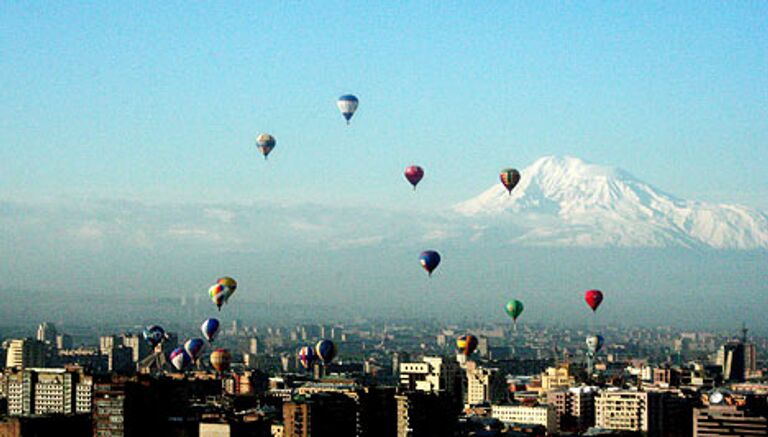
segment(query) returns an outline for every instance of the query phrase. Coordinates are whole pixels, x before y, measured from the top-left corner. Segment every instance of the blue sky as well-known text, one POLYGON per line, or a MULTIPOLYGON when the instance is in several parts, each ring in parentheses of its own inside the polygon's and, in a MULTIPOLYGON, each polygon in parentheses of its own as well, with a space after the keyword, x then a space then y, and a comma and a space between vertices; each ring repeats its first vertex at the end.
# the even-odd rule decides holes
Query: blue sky
POLYGON ((523 168, 543 155, 571 155, 596 163, 621 167, 640 179, 686 199, 746 204, 768 211, 768 2, 479 2, 274 2, 209 4, 188 2, 2 2, 0 6, 0 226, 0 287, 80 292, 185 295, 205 292, 211 280, 226 273, 240 279, 239 298, 369 305, 396 303, 404 306, 458 312, 455 300, 479 295, 478 316, 502 319, 501 307, 510 297, 525 300, 530 320, 547 322, 553 311, 586 319, 581 302, 583 288, 602 288, 610 294, 608 321, 666 322, 671 318, 692 322, 719 318, 719 308, 747 308, 746 317, 765 329, 766 279, 763 253, 617 251, 521 251, 479 246, 435 234, 436 225, 462 227, 443 221, 440 211, 498 184, 498 170, 508 166, 523 168), (440 272, 428 281, 416 262, 419 251, 438 245, 445 259, 440 272), (356 93, 362 103, 348 127, 334 105, 338 95, 356 93), (258 155, 253 140, 261 132, 273 133, 278 143, 267 163, 258 155), (414 194, 401 173, 412 162, 425 167, 426 175, 414 194), (634 307, 669 298, 675 304, 641 321, 634 307))
POLYGON ((407 187, 400 172, 408 163, 420 163, 427 171, 421 203, 428 208, 448 205, 472 196, 496 182, 497 170, 508 165, 523 167, 544 154, 573 155, 599 163, 619 166, 667 191, 698 200, 733 201, 764 208, 768 203, 768 82, 768 5, 762 2, 589 2, 585 3, 493 2, 469 6, 459 2, 388 3, 375 6, 358 2, 272 2, 214 5, 162 2, 40 3, 2 2, 0 14, 0 198, 127 198, 151 201, 307 201, 399 205, 407 187), (359 95, 362 106, 348 129, 334 106, 336 96, 349 92, 359 95), (273 132, 279 143, 268 164, 260 161, 252 143, 259 132, 273 132))

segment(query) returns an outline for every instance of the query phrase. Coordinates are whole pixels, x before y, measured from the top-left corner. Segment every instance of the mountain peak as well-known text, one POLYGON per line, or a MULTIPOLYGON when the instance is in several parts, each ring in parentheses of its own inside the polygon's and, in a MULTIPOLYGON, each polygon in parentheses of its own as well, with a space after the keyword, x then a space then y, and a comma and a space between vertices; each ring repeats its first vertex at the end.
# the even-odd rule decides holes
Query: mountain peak
POLYGON ((685 246, 703 246, 745 249, 768 248, 768 220, 763 213, 744 207, 712 204, 683 200, 660 191, 618 168, 588 163, 576 157, 544 156, 522 170, 520 182, 510 195, 499 183, 474 198, 455 206, 455 212, 474 220, 494 221, 493 226, 502 227, 509 223, 509 227, 523 232, 511 237, 512 241, 536 245, 614 246, 642 247, 685 246))

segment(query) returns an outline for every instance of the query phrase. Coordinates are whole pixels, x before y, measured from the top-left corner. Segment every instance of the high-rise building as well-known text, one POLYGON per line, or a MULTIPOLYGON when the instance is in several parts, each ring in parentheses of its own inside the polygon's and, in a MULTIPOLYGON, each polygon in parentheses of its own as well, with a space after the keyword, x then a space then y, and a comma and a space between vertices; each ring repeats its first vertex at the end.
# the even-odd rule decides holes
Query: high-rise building
POLYGON ((438 392, 443 391, 455 397, 454 399, 463 399, 460 368, 458 364, 455 360, 442 357, 423 357, 421 362, 400 363, 400 386, 409 391, 415 390, 429 392, 438 392))
POLYGON ((135 363, 140 361, 151 353, 151 349, 149 345, 142 335, 136 334, 122 334, 122 346, 132 349, 132 361, 135 363))
POLYGON ((49 369, 41 368, 27 369, 9 375, 7 383, 8 389, 8 411, 10 415, 17 416, 52 414, 72 414, 85 413, 90 414, 91 410, 92 378, 79 372, 56 368, 49 369))
POLYGON ((249 346, 249 353, 256 355, 260 354, 259 353, 259 338, 255 337, 250 339, 249 346))
POLYGON ((108 336, 101 336, 99 339, 99 350, 102 355, 106 355, 111 349, 118 345, 116 337, 113 334, 108 336))
POLYGON ((356 435, 357 425, 357 407, 355 401, 350 397, 344 394, 338 393, 323 392, 292 400, 283 404, 284 436, 291 437, 325 436, 352 437, 356 435))
POLYGON ((467 363, 466 375, 467 383, 467 392, 466 403, 469 405, 475 405, 485 403, 497 403, 506 399, 507 393, 507 389, 506 380, 503 374, 496 368, 488 368, 480 367, 474 362, 471 361, 467 363))
POLYGON ((410 391, 395 396, 396 404, 397 429, 396 437, 405 437, 451 436, 457 427, 458 411, 454 408, 455 400, 445 393, 439 393, 419 391, 410 391))
POLYGON ((547 391, 547 404, 554 406, 558 416, 558 420, 560 431, 570 431, 579 432, 584 431, 595 424, 595 396, 597 392, 597 387, 582 386, 582 387, 561 388, 553 390, 547 391))
POLYGON ((46 363, 46 346, 44 342, 31 339, 14 339, 9 342, 6 358, 6 367, 20 369, 28 367, 45 367, 46 363))
POLYGON ((722 366, 724 380, 730 382, 742 382, 745 380, 746 370, 745 350, 744 343, 739 340, 730 340, 719 349, 717 357, 717 364, 722 366))
POLYGON ((650 391, 630 390, 608 390, 602 392, 595 399, 595 427, 623 431, 645 432, 649 436, 665 436, 669 435, 682 436, 690 435, 691 410, 691 402, 678 390, 655 390, 650 391))
POLYGON ((73 345, 73 340, 71 336, 67 334, 58 334, 56 337, 56 348, 59 350, 72 349, 73 345))
POLYGON ((54 324, 49 322, 43 322, 38 326, 37 331, 37 340, 43 342, 51 344, 55 344, 57 333, 57 331, 54 324))
POLYGON ((124 384, 118 383, 102 383, 94 385, 93 410, 94 436, 101 437, 124 437, 125 409, 125 400, 126 396, 124 384))

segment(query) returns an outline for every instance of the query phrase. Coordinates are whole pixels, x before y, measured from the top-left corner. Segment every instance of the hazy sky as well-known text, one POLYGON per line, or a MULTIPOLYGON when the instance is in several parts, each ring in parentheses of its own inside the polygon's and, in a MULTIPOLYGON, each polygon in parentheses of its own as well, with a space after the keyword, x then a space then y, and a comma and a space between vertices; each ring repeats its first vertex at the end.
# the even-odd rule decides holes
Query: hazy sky
MULTIPOLYGON (((666 191, 695 200, 734 202, 768 210, 768 2, 482 2, 468 6, 463 2, 250 2, 215 5, 185 2, 4 2, 0 4, 0 220, 0 286, 90 291, 204 293, 210 279, 227 272, 275 294, 315 287, 309 294, 293 294, 293 299, 387 300, 388 288, 401 297, 424 292, 415 258, 419 250, 442 236, 430 234, 431 213, 472 197, 497 182, 498 170, 507 166, 524 167, 542 155, 569 155, 621 168, 666 191), (355 93, 362 103, 349 128, 334 105, 337 96, 355 93), (427 174, 415 196, 401 175, 404 166, 422 164, 427 174), (278 143, 267 163, 259 156, 253 142, 261 131, 274 134, 278 143), (418 239, 418 248, 405 245, 409 238, 418 239)), ((703 312, 687 314, 687 321, 710 316, 743 285, 752 293, 733 304, 765 303, 764 258, 737 259, 727 275, 712 274, 712 267, 728 263, 709 252, 671 272, 647 255, 650 274, 627 259, 627 270, 601 278, 602 284, 638 291, 618 304, 630 312, 633 302, 648 302, 641 278, 654 275, 653 294, 672 286, 718 297, 710 302, 698 298, 703 312), (713 282, 702 283, 699 269, 710 271, 713 282)), ((460 245, 445 259, 461 260, 461 269, 446 269, 444 282, 431 283, 446 308, 467 289, 487 298, 489 306, 532 288, 558 309, 569 280, 587 282, 585 266, 550 270, 545 252, 531 265, 518 265, 521 277, 511 275, 501 248, 462 254, 460 245)))

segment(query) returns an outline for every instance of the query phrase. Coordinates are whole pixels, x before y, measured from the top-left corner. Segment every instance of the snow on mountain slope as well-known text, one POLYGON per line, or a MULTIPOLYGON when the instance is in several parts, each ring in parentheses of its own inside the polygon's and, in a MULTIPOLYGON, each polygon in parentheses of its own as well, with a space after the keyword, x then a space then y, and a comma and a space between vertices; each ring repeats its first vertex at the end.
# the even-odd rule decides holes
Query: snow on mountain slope
POLYGON ((455 206, 454 210, 472 221, 477 228, 486 229, 473 238, 480 238, 489 228, 514 230, 509 237, 511 241, 533 245, 643 247, 706 246, 725 249, 768 249, 768 219, 764 213, 746 207, 684 200, 660 191, 619 169, 586 163, 578 158, 547 156, 539 159, 521 171, 521 181, 509 197, 502 184, 497 184, 476 197, 455 206))

